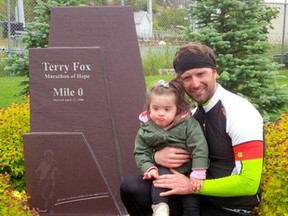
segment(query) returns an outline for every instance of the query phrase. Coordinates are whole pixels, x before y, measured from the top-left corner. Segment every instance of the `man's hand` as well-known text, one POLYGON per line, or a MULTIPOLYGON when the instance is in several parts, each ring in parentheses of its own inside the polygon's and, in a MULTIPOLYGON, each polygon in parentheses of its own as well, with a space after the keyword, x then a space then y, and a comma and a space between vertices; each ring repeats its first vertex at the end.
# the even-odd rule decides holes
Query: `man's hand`
POLYGON ((159 176, 158 179, 157 179, 153 181, 153 185, 156 187, 163 188, 167 188, 172 190, 168 190, 170 191, 160 193, 160 196, 167 196, 175 194, 182 195, 186 194, 190 194, 193 192, 192 189, 190 181, 190 178, 180 173, 173 169, 171 169, 169 170, 173 173, 171 174, 167 174, 159 176))
POLYGON ((156 152, 154 156, 155 162, 159 165, 169 168, 175 168, 179 167, 185 163, 189 161, 190 157, 190 153, 185 150, 181 148, 166 147, 161 150, 156 152))

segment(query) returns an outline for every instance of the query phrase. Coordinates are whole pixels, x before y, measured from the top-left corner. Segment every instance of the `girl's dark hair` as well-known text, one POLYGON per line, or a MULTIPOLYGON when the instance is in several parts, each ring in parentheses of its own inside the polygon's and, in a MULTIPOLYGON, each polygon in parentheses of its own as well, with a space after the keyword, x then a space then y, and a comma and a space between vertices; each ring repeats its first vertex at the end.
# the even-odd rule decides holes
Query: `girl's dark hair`
POLYGON ((189 102, 185 94, 185 91, 183 83, 179 77, 178 77, 174 79, 172 79, 169 83, 168 81, 168 85, 164 85, 159 83, 157 83, 151 87, 148 93, 146 101, 146 110, 149 112, 151 100, 151 96, 152 94, 159 95, 170 95, 174 94, 176 99, 176 104, 177 110, 176 115, 183 114, 189 112, 191 107, 189 102))

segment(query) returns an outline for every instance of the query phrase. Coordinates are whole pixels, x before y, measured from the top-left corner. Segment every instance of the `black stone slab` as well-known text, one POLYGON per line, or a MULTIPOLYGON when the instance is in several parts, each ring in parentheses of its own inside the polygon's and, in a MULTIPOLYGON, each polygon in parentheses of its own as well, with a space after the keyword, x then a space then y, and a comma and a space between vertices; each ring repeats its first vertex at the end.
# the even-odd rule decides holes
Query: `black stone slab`
POLYGON ((117 142, 116 149, 120 156, 119 164, 122 164, 123 170, 121 176, 126 176, 136 173, 133 165, 134 159, 131 150, 134 143, 135 134, 139 128, 138 115, 142 110, 145 99, 146 90, 138 42, 134 20, 133 12, 131 6, 104 6, 102 7, 54 7, 51 11, 49 42, 49 47, 100 47, 102 56, 102 69, 105 76, 104 80, 108 97, 109 105, 109 111, 112 121, 111 121, 115 142, 117 142))
POLYGON ((30 49, 30 90, 31 112, 31 134, 24 135, 25 163, 27 170, 27 177, 28 191, 31 196, 30 201, 33 207, 39 207, 41 214, 58 215, 121 215, 127 213, 120 199, 119 189, 122 179, 138 172, 133 158, 134 139, 139 126, 138 116, 142 109, 145 98, 145 84, 132 9, 126 6, 112 6, 107 7, 56 7, 51 9, 51 19, 49 37, 49 49, 30 49), (41 191, 41 187, 36 183, 39 179, 39 175, 44 176, 43 172, 35 176, 36 163, 40 166, 39 157, 49 157, 49 155, 57 158, 56 162, 61 168, 56 179, 61 175, 61 180, 54 191, 58 198, 53 196, 47 200, 41 191), (69 179, 74 179, 78 172, 71 174, 66 170, 73 170, 73 163, 77 163, 77 171, 82 170, 87 178, 77 177, 79 185, 71 184, 69 179), (73 133, 81 133, 83 137, 81 139, 73 133), (81 153, 81 159, 77 159, 76 152, 81 153), (73 149, 67 148, 71 140, 73 149), (66 184, 71 186, 63 187, 58 185, 66 184), (60 171, 65 169, 65 175, 60 171), (38 149, 32 150, 34 145, 38 149))
POLYGON ((33 133, 24 135, 24 143, 25 163, 27 178, 27 189, 31 197, 29 202, 33 207, 38 208, 40 215, 118 215, 120 211, 119 207, 114 197, 112 190, 103 174, 103 171, 99 164, 97 157, 93 151, 91 146, 87 141, 82 133, 78 132, 72 133, 37 133, 33 133))

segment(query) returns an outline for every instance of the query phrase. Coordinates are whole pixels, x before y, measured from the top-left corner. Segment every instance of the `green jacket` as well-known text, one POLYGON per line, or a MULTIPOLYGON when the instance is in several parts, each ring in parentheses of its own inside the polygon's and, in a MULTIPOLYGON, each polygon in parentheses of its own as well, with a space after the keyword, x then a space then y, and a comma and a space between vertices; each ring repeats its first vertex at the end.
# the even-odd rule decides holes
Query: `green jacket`
POLYGON ((141 127, 138 132, 136 137, 135 144, 134 154, 137 165, 141 172, 145 173, 150 167, 155 166, 153 158, 154 152, 162 149, 167 146, 177 147, 185 149, 189 151, 191 155, 192 160, 191 161, 176 169, 178 172, 185 173, 191 172, 191 170, 198 169, 207 169, 209 165, 208 154, 208 148, 206 140, 202 130, 198 122, 194 118, 194 117, 190 115, 185 118, 181 118, 177 124, 166 130, 156 125, 151 119, 147 121, 141 121, 141 127))

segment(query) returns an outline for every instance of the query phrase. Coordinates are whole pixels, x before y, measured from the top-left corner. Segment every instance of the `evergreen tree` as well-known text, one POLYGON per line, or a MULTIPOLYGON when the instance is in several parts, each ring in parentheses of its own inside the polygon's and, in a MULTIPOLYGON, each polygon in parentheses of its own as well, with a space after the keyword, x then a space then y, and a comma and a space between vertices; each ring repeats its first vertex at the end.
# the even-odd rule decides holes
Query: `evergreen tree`
MULTIPOLYGON (((64 6, 76 6, 83 5, 91 0, 36 0, 37 2, 34 12, 36 15, 31 23, 28 23, 25 28, 25 32, 22 37, 22 40, 25 46, 27 52, 23 54, 11 54, 4 58, 4 62, 5 66, 4 70, 7 74, 16 75, 25 75, 29 76, 29 48, 46 48, 48 45, 48 41, 50 22, 51 7, 64 6)), ((24 92, 20 92, 23 94, 28 93, 29 89, 29 81, 23 81, 21 84, 25 86, 24 92)))
POLYGON ((23 41, 25 44, 27 49, 32 48, 43 48, 48 46, 48 40, 50 21, 51 8, 53 7, 62 6, 75 6, 84 5, 82 4, 88 1, 82 0, 83 1, 77 0, 37 0, 37 5, 35 8, 34 12, 36 15, 33 21, 27 25, 26 30, 26 35, 25 33, 23 37, 23 41))
POLYGON ((262 0, 200 0, 195 7, 190 9, 190 18, 196 22, 197 29, 193 30, 193 26, 189 26, 186 30, 185 36, 187 40, 201 42, 213 48, 218 58, 218 65, 217 70, 220 76, 218 81, 227 89, 249 99, 264 116, 267 120, 273 114, 278 114, 287 104, 287 97, 282 86, 277 85, 276 79, 280 65, 273 62, 262 56, 268 50, 270 45, 267 36, 268 30, 271 26, 271 20, 276 17, 278 11, 264 4, 262 0))

